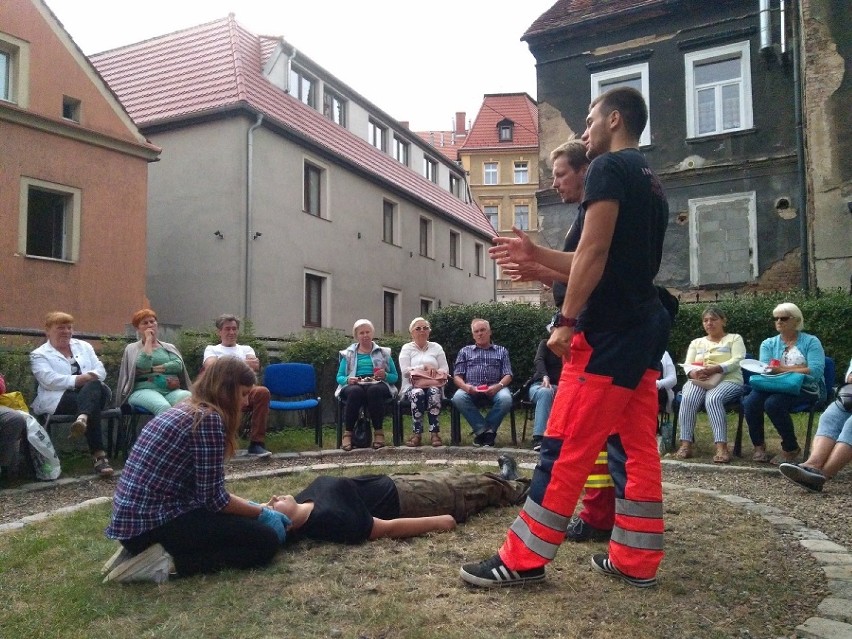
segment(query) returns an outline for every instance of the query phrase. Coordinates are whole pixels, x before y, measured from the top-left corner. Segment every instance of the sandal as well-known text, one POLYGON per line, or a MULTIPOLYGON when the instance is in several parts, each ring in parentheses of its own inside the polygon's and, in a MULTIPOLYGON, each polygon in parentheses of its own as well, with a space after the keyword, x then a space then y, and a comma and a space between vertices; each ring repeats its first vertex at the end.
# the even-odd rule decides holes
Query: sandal
POLYGON ((385 441, 383 429, 374 431, 373 444, 373 449, 376 450, 380 449, 386 446, 385 441))
POLYGON ((713 463, 724 464, 730 463, 731 459, 730 454, 727 447, 727 443, 716 443, 716 450, 713 459, 713 463))
POLYGON ((755 446, 752 457, 752 461, 765 463, 770 461, 771 457, 766 451, 764 446, 755 446))
POLYGON ((411 437, 406 443, 406 447, 417 447, 421 446, 421 440, 422 436, 421 433, 414 433, 411 437))
POLYGON ((675 458, 685 460, 693 457, 692 446, 691 442, 683 441, 675 454, 675 458))
POLYGON ((438 432, 434 430, 431 434, 431 445, 434 447, 439 447, 443 446, 443 442, 438 432))
POLYGON ((114 472, 106 456, 99 456, 94 461, 94 467, 95 473, 102 477, 111 477, 114 472))
POLYGON ((351 451, 353 447, 352 444, 352 431, 346 431, 342 438, 341 449, 344 451, 351 451))

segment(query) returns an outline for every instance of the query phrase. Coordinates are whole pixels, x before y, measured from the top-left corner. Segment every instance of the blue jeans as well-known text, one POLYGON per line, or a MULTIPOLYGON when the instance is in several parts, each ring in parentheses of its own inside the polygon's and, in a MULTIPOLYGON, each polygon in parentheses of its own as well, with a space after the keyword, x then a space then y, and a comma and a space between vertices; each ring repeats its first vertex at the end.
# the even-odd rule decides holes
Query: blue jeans
POLYGON ((781 393, 767 393, 752 388, 750 392, 744 396, 742 400, 744 415, 748 425, 750 437, 753 445, 758 446, 764 445, 764 411, 773 424, 781 437, 781 449, 787 453, 795 451, 799 448, 792 419, 790 415, 792 408, 807 401, 810 397, 806 395, 793 396, 781 393))
POLYGON ((453 404, 465 418, 471 426, 475 435, 485 432, 496 432, 506 414, 510 411, 512 404, 512 396, 507 388, 503 388, 490 399, 483 393, 477 393, 470 395, 459 389, 453 396, 452 400, 453 404), (480 408, 490 406, 490 409, 484 418, 480 412, 480 408))
POLYGON ((845 410, 836 402, 832 402, 826 409, 820 417, 816 436, 822 436, 847 445, 852 446, 852 413, 845 410))
POLYGON ((543 387, 540 382, 535 382, 530 386, 529 393, 529 398, 535 405, 533 437, 542 437, 545 432, 547 423, 551 410, 555 394, 557 389, 557 385, 552 385, 548 388, 543 387))

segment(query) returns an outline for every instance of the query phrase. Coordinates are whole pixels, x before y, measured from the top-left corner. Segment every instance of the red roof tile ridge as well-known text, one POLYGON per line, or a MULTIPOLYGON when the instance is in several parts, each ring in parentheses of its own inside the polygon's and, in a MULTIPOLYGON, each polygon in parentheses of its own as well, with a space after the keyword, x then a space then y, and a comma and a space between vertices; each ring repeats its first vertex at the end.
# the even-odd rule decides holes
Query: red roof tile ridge
POLYGON ((205 23, 194 25, 168 33, 158 35, 139 41, 120 46, 112 49, 108 49, 91 55, 92 58, 108 54, 114 54, 125 49, 134 49, 142 45, 157 41, 161 41, 173 38, 178 36, 183 37, 189 32, 200 31, 220 23, 225 23, 235 16, 232 12, 228 17, 215 19, 205 23))
MULTIPOLYGON (((234 67, 234 74, 236 89, 236 96, 238 101, 248 101, 247 92, 245 86, 245 76, 243 66, 243 62, 238 41, 239 36, 237 32, 240 27, 236 22, 233 13, 228 15, 228 27, 229 45, 234 67)), ((257 42, 259 48, 259 40, 257 42)))

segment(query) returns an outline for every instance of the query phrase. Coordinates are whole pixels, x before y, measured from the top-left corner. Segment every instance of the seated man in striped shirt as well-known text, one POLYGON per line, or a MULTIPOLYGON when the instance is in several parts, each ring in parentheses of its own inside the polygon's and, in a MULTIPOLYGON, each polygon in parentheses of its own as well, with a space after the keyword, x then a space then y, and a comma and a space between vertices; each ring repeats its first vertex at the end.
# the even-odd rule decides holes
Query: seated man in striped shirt
POLYGON ((512 404, 512 397, 508 387, 512 380, 512 370, 507 348, 491 343, 491 330, 489 322, 484 319, 476 318, 470 323, 475 344, 463 347, 459 353, 454 365, 454 382, 458 389, 452 399, 453 404, 471 425, 474 435, 474 446, 493 446, 497 430, 512 404), (490 407, 484 418, 479 410, 484 407, 490 407))

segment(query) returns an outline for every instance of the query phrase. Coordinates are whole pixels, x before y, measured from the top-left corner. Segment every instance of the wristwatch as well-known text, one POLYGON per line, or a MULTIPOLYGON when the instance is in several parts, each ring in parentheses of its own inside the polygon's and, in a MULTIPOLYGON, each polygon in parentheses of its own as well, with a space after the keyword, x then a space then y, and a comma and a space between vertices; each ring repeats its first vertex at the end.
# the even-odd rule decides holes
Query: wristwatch
POLYGON ((565 317, 561 312, 557 311, 554 317, 553 323, 554 327, 569 327, 574 328, 578 322, 577 318, 571 317, 565 317))

